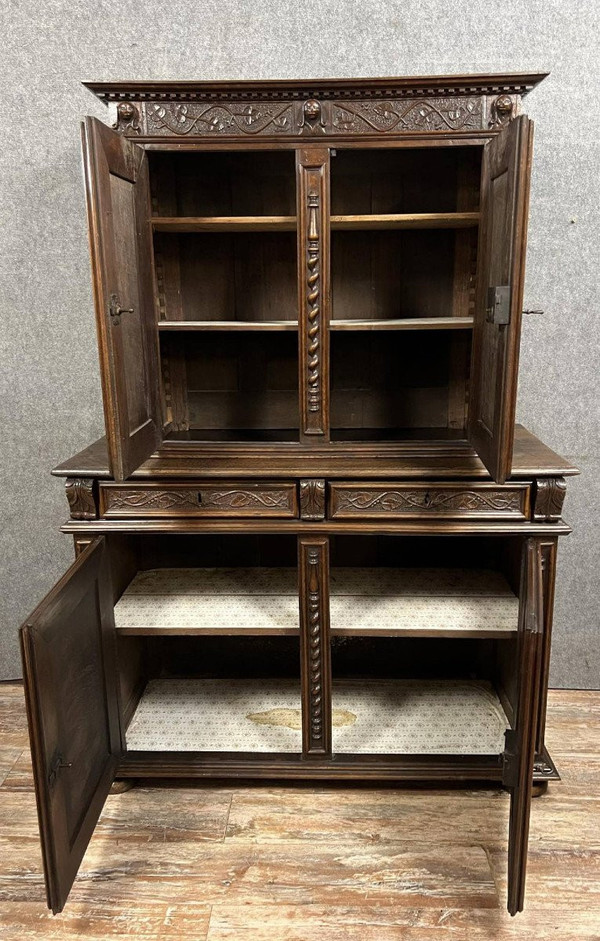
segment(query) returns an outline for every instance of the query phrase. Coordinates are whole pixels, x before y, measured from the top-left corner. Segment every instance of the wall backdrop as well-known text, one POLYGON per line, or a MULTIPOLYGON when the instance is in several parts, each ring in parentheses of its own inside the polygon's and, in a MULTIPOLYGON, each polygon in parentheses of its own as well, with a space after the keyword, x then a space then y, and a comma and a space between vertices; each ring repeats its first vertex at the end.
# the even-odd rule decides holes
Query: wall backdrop
POLYGON ((600 454, 599 191, 599 124, 600 5, 594 0, 491 0, 486 3, 441 0, 306 0, 297 4, 276 0, 259 4, 234 0, 3 0, 0 21, 4 52, 0 58, 0 86, 3 90, 0 178, 1 491, 0 679, 20 676, 16 628, 72 560, 72 541, 57 530, 68 514, 62 481, 49 477, 50 468, 103 434, 103 428, 79 147, 79 121, 86 112, 104 118, 106 109, 79 84, 82 79, 216 79, 319 77, 550 70, 552 74, 524 101, 537 126, 525 306, 544 309, 544 316, 524 318, 518 420, 581 468, 581 477, 570 481, 564 514, 575 530, 561 545, 551 681, 554 686, 589 687, 600 686, 600 454))

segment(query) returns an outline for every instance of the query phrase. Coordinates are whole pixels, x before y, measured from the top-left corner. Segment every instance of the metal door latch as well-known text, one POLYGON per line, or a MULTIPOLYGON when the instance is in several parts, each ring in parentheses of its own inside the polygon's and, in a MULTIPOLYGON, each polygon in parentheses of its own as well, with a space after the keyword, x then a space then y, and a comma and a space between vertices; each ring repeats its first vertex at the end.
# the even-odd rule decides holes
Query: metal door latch
POLYGON ((497 325, 508 325, 510 321, 510 285, 488 287, 486 314, 486 318, 487 322, 497 325))
POLYGON ((516 730, 510 729, 505 730, 505 749, 502 755, 502 784, 506 787, 516 787, 518 776, 517 735, 516 730))
POLYGON ((72 762, 65 762, 62 753, 56 753, 52 761, 48 777, 48 782, 51 787, 55 784, 57 779, 59 770, 72 767, 72 762))
POLYGON ((120 318, 122 313, 133 313, 135 308, 122 308, 117 294, 111 294, 109 304, 109 312, 113 325, 117 325, 120 324, 120 318))

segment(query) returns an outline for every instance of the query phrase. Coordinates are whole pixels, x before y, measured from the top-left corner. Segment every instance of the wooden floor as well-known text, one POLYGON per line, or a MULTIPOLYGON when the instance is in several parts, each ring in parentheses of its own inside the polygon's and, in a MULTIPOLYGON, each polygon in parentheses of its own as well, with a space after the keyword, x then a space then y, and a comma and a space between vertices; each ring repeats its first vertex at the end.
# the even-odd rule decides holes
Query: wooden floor
POLYGON ((46 911, 22 690, 18 685, 0 685, 0 940, 25 941, 32 938, 113 941, 118 938, 236 941, 389 941, 528 939, 600 939, 600 693, 556 691, 550 694, 548 744, 564 778, 533 803, 526 911, 512 920, 505 911, 506 834, 509 796, 501 790, 422 791, 386 788, 247 786, 141 787, 109 798, 64 912, 55 918, 46 911))

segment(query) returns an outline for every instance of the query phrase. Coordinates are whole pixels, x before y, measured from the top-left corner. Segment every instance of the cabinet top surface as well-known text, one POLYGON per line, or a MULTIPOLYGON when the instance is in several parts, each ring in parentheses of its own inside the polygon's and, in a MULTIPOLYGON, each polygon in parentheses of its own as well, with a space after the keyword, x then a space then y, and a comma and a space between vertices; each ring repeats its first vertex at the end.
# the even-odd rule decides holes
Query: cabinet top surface
POLYGON ((184 80, 180 81, 84 81, 84 85, 104 102, 116 101, 205 100, 215 98, 259 98, 290 99, 317 96, 321 98, 367 97, 384 98, 396 95, 417 95, 421 97, 444 95, 487 94, 526 94, 549 74, 548 73, 513 73, 347 78, 316 78, 257 80, 209 81, 184 80))
MULTIPOLYGON (((432 442, 408 445, 392 448, 379 445, 360 449, 328 445, 325 453, 320 449, 304 449, 298 444, 253 447, 206 444, 191 445, 187 442, 182 445, 164 446, 137 469, 132 478, 184 478, 208 476, 242 477, 259 475, 275 477, 285 475, 310 477, 379 478, 469 478, 490 479, 490 475, 471 447, 465 442, 457 442, 448 448, 432 442)), ((570 476, 578 473, 577 468, 546 446, 534 435, 518 423, 515 428, 515 438, 511 478, 516 479, 537 476, 570 476)), ((111 479, 105 437, 96 442, 55 468, 52 473, 56 476, 78 476, 111 479)))

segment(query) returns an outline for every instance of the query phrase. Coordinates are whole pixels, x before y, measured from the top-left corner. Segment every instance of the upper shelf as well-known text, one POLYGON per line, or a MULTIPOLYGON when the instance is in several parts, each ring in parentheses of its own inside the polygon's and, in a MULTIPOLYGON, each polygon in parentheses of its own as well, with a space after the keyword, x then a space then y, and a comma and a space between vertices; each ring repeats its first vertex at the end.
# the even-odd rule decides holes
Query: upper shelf
MULTIPOLYGON (((407 229, 434 228, 464 228, 477 226, 479 221, 479 212, 455 212, 451 213, 439 213, 331 215, 331 229, 336 230, 407 229)), ((153 217, 152 224, 154 231, 178 233, 195 232, 220 232, 295 231, 297 223, 296 216, 204 216, 200 217, 153 217)))
MULTIPOLYGON (((444 317, 424 318, 409 317, 396 319, 331 319, 330 324, 331 331, 375 331, 386 330, 390 331, 407 330, 460 330, 471 329, 473 325, 473 317, 444 317)), ((264 321, 198 320, 164 320, 158 322, 159 332, 221 331, 297 331, 299 323, 295 320, 264 321)))

